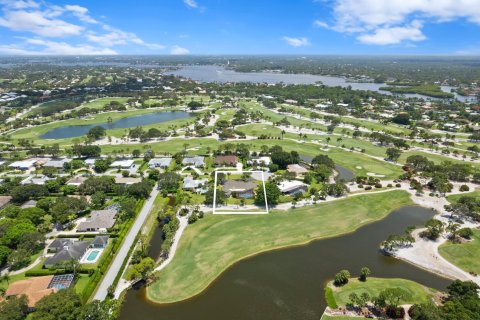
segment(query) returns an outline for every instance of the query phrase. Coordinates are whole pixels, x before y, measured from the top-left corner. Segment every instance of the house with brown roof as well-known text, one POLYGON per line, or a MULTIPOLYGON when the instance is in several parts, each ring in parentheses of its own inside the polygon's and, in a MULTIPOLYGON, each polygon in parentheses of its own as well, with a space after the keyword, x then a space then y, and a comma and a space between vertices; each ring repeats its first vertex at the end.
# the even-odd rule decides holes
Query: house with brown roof
POLYGON ((2 209, 9 204, 12 198, 11 196, 0 196, 0 209, 2 209))
POLYGON ((251 180, 247 181, 237 180, 227 180, 223 185, 223 190, 226 194, 228 196, 239 198, 249 199, 254 197, 254 189, 258 186, 255 182, 251 180))
POLYGON ((48 276, 34 277, 28 279, 17 281, 9 285, 9 286, 5 293, 5 297, 7 298, 14 296, 20 297, 21 295, 25 295, 28 300, 28 308, 33 309, 38 301, 44 297, 48 295, 57 291, 57 288, 48 288, 54 276, 50 275, 48 276))
POLYGON ((291 164, 287 166, 287 171, 295 174, 297 177, 305 175, 308 171, 305 167, 301 166, 298 164, 291 164))
POLYGON ((107 232, 108 229, 112 228, 115 223, 116 219, 117 211, 113 209, 107 209, 105 210, 100 210, 92 211, 90 217, 84 221, 79 224, 77 228, 77 232, 107 232))
POLYGON ((217 166, 236 166, 236 165, 238 162, 238 157, 234 155, 218 155, 220 156, 216 156, 214 160, 214 165, 217 166))

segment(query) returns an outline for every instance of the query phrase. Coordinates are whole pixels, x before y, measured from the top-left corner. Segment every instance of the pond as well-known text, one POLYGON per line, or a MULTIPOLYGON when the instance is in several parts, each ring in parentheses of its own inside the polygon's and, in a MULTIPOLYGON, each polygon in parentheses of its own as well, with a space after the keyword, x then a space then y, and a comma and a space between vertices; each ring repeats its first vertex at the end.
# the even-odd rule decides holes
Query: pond
POLYGON ((338 173, 338 175, 336 177, 337 180, 343 180, 347 182, 351 181, 355 176, 355 174, 350 170, 346 168, 339 165, 335 165, 335 169, 338 173))
POLYGON ((128 291, 121 310, 120 319, 173 320, 207 319, 212 320, 289 320, 293 319, 318 320, 326 306, 324 296, 324 286, 340 269, 349 269, 353 275, 357 275, 362 267, 367 266, 372 270, 372 277, 396 277, 409 279, 434 288, 442 290, 448 285, 450 281, 396 259, 382 255, 379 251, 379 245, 389 234, 401 234, 410 225, 420 225, 433 216, 433 211, 415 206, 406 206, 393 212, 383 220, 362 227, 350 234, 327 239, 314 241, 307 245, 266 252, 239 262, 228 269, 203 293, 186 301, 163 305, 153 303, 147 300, 145 288, 128 291))
MULTIPOLYGON (((392 94, 388 91, 380 90, 380 87, 388 86, 384 83, 368 83, 348 82, 347 79, 341 77, 303 74, 289 74, 269 72, 238 72, 219 66, 195 66, 187 66, 168 73, 198 81, 209 82, 243 82, 266 83, 278 83, 282 82, 286 84, 313 84, 320 82, 327 86, 333 86, 350 87, 355 90, 369 90, 388 95, 392 94)), ((412 97, 435 100, 434 98, 418 94, 404 94, 405 97, 412 97)), ((459 100, 465 102, 475 98, 462 96, 455 93, 455 97, 459 100)), ((453 87, 445 86, 441 86, 442 91, 450 92, 453 87)))
POLYGON ((97 123, 98 124, 81 125, 65 126, 52 129, 40 136, 43 139, 60 139, 76 137, 86 135, 90 129, 96 126, 101 126, 107 129, 128 128, 165 122, 173 120, 188 118, 194 116, 190 113, 182 111, 166 111, 164 112, 158 112, 126 117, 111 122, 97 123))

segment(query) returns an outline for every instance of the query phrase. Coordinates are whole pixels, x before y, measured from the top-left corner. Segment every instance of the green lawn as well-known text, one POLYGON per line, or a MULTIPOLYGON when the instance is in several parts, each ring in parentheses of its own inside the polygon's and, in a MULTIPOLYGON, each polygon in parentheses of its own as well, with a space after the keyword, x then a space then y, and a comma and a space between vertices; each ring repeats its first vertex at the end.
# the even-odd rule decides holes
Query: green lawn
POLYGON ((168 266, 158 274, 158 280, 148 287, 148 295, 154 302, 165 303, 183 300, 198 294, 202 291, 229 266, 242 259, 261 252, 283 247, 308 243, 314 239, 329 237, 351 232, 363 225, 383 218, 395 209, 411 203, 408 192, 398 190, 379 194, 358 196, 318 205, 299 208, 287 211, 275 211, 267 215, 208 215, 187 228, 182 236, 180 243, 174 258, 168 266))
POLYGON ((480 198, 480 189, 476 189, 475 191, 470 192, 466 192, 458 194, 447 196, 447 200, 452 203, 455 202, 459 201, 457 200, 464 196, 468 196, 478 198, 480 198))
POLYGON ((398 287, 407 291, 408 293, 408 299, 399 302, 402 304, 411 304, 428 302, 436 290, 429 288, 410 280, 394 278, 394 279, 377 278, 369 277, 366 282, 362 282, 355 278, 350 279, 348 284, 341 287, 336 287, 331 284, 329 284, 332 288, 335 299, 338 306, 344 306, 350 301, 349 296, 352 293, 356 293, 359 297, 363 292, 367 292, 371 297, 378 296, 381 291, 385 289, 398 287))
POLYGON ((473 272, 480 275, 480 230, 474 230, 474 234, 471 241, 466 243, 458 244, 453 243, 449 241, 439 247, 439 253, 446 259, 455 265, 468 272, 473 272))
POLYGON ((122 103, 122 104, 127 102, 128 98, 124 97, 107 97, 103 98, 99 98, 83 104, 81 107, 87 107, 93 109, 103 109, 103 107, 107 104, 112 101, 116 101, 122 103))
POLYGON ((449 161, 453 163, 471 164, 472 165, 477 168, 479 168, 480 166, 478 163, 474 163, 469 161, 463 161, 460 156, 456 159, 448 157, 443 156, 438 154, 434 154, 418 151, 407 151, 402 154, 399 160, 400 163, 405 163, 408 156, 415 155, 420 155, 426 157, 431 161, 432 161, 436 164, 439 164, 445 161, 449 161))

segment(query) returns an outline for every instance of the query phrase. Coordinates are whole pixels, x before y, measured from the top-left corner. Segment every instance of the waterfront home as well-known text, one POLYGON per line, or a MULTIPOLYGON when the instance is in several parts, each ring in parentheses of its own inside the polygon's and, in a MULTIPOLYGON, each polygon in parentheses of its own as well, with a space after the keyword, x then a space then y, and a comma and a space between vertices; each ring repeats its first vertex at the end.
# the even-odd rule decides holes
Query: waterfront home
POLYGON ((278 186, 280 190, 283 194, 293 195, 298 193, 302 193, 306 192, 307 188, 306 184, 297 180, 294 180, 290 181, 282 181, 282 182, 278 184, 278 186))
POLYGON ((44 263, 44 268, 51 268, 56 266, 61 263, 66 262, 72 259, 79 260, 85 253, 89 247, 92 241, 71 241, 64 243, 64 247, 59 250, 55 255, 46 259, 44 263))
POLYGON ((287 171, 293 173, 298 177, 304 176, 308 171, 305 167, 301 166, 298 164, 291 164, 287 166, 287 171))
POLYGON ((108 209, 104 210, 100 210, 92 211, 89 218, 79 224, 77 228, 77 232, 101 232, 105 233, 108 229, 112 228, 116 221, 117 210, 112 209, 108 209))
POLYGON ((223 191, 229 196, 236 198, 241 198, 248 199, 253 198, 255 189, 257 185, 254 181, 248 180, 250 181, 234 180, 226 180, 223 186, 223 191))

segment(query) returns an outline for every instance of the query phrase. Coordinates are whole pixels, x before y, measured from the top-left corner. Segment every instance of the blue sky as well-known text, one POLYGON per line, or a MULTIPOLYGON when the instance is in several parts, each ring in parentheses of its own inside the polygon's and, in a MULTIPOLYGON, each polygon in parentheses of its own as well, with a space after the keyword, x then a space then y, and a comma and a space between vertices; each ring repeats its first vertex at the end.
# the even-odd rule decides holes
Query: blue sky
POLYGON ((90 54, 448 54, 480 54, 480 0, 141 0, 0 0, 0 55, 57 54, 85 55, 90 54))

